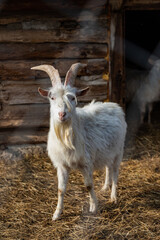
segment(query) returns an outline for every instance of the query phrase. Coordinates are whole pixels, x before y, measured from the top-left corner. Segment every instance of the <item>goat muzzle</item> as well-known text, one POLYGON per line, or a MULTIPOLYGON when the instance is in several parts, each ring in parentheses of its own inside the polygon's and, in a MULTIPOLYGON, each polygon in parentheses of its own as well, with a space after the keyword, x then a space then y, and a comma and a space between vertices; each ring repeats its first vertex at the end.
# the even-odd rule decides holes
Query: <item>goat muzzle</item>
POLYGON ((59 112, 58 115, 59 115, 59 119, 62 121, 63 121, 66 115, 66 112, 59 112))

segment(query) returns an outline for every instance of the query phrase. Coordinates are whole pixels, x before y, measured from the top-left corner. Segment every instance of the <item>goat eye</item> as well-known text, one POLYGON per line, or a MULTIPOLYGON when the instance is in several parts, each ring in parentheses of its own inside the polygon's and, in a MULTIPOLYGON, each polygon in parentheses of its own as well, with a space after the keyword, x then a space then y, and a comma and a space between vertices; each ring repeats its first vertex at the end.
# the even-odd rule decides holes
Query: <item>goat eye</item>
POLYGON ((55 98, 53 97, 50 98, 53 100, 55 100, 55 98))
POLYGON ((72 96, 71 101, 74 101, 76 99, 73 97, 72 96))

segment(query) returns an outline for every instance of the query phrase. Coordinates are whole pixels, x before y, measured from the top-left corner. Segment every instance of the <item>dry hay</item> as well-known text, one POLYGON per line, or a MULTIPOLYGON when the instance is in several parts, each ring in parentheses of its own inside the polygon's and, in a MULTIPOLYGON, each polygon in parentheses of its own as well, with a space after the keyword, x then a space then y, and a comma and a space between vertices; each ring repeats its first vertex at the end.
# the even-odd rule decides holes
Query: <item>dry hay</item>
POLYGON ((99 209, 97 215, 93 216, 88 213, 88 197, 83 182, 83 178, 79 172, 71 172, 64 204, 64 210, 60 220, 53 222, 51 220, 53 212, 56 206, 57 198, 57 184, 56 171, 54 170, 50 161, 47 157, 32 157, 23 159, 20 161, 0 161, 0 183, 1 187, 0 200, 0 239, 15 240, 38 240, 65 239, 69 240, 76 239, 84 240, 93 239, 112 239, 117 240, 126 239, 143 239, 147 240, 151 239, 158 240, 160 235, 160 139, 160 128, 146 130, 148 131, 144 134, 142 130, 136 140, 133 151, 127 149, 125 156, 125 160, 122 164, 119 178, 118 195, 118 203, 115 205, 110 203, 108 193, 102 194, 100 189, 104 180, 104 173, 101 171, 94 174, 96 192, 99 202, 99 209))

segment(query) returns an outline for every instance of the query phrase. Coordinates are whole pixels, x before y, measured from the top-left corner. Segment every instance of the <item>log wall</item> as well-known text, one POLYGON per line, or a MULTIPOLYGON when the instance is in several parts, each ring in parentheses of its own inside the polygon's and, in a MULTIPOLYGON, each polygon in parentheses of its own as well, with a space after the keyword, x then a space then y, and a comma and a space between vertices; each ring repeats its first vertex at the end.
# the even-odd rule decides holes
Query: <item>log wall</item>
POLYGON ((87 63, 87 68, 82 70, 76 80, 76 87, 80 87, 90 86, 90 90, 86 96, 79 99, 81 104, 88 102, 94 99, 103 101, 107 99, 107 81, 102 79, 102 75, 107 73, 107 63, 106 59, 108 46, 107 41, 107 12, 105 0, 85 1, 74 1, 70 0, 66 1, 60 0, 38 0, 31 1, 5 0, 0 2, 0 144, 39 143, 46 142, 49 123, 49 105, 47 101, 39 96, 37 89, 40 85, 44 89, 50 86, 50 81, 45 73, 38 71, 31 71, 30 68, 40 64, 51 64, 58 69, 63 80, 67 71, 72 64, 78 61, 87 63))

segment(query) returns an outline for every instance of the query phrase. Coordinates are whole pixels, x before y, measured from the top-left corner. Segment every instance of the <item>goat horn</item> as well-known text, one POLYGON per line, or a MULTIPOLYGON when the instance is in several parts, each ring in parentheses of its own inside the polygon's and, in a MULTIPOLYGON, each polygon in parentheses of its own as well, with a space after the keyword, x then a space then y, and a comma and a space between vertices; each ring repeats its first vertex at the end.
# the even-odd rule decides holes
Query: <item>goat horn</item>
POLYGON ((53 66, 49 65, 41 65, 33 67, 30 69, 35 70, 41 70, 47 73, 49 76, 52 83, 52 87, 53 86, 56 84, 60 84, 61 82, 61 81, 57 68, 56 70, 53 66))
POLYGON ((80 69, 87 66, 87 64, 77 63, 73 64, 72 65, 68 71, 66 75, 65 80, 64 86, 65 86, 69 84, 69 85, 73 86, 75 82, 75 79, 79 70, 80 69))

